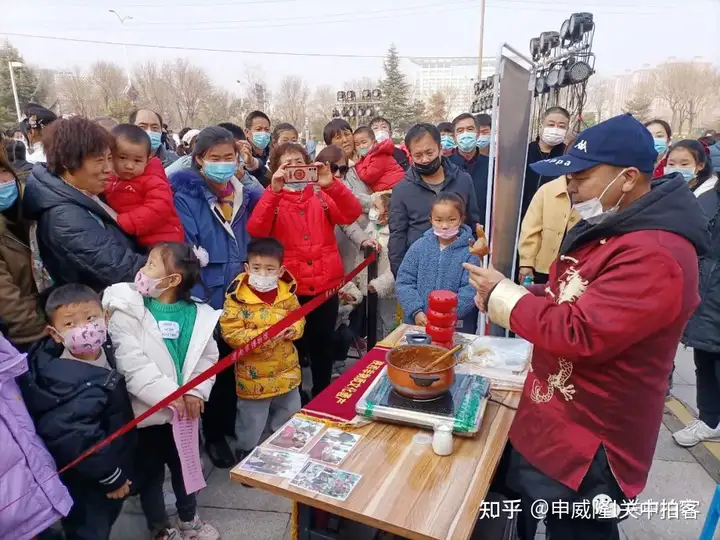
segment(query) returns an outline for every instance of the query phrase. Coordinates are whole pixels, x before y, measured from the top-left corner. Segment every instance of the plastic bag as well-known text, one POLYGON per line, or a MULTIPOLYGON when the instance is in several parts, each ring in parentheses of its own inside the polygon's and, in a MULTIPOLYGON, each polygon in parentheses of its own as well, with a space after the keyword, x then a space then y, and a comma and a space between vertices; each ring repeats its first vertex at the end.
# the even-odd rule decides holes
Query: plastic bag
POLYGON ((489 367, 516 372, 522 371, 530 360, 531 344, 524 339, 486 336, 479 336, 469 345, 467 351, 469 363, 483 367, 489 367))

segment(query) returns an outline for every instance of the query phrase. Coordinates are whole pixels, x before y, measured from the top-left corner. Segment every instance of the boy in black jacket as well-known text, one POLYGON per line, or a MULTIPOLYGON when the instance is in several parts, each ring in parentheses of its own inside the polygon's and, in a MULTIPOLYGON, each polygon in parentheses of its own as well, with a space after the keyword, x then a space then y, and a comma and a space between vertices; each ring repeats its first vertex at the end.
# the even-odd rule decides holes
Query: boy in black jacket
MULTIPOLYGON (((68 283, 49 294, 45 309, 50 325, 48 329, 50 336, 36 343, 28 354, 29 371, 19 379, 24 400, 34 420, 37 430, 60 469, 134 418, 124 379, 115 369, 114 353, 106 332, 106 320, 99 296, 87 286, 68 283)), ((61 476, 74 501, 70 514, 62 522, 67 540, 107 540, 121 510, 124 498, 129 494, 131 469, 135 453, 135 433, 133 429, 83 460, 61 476)))

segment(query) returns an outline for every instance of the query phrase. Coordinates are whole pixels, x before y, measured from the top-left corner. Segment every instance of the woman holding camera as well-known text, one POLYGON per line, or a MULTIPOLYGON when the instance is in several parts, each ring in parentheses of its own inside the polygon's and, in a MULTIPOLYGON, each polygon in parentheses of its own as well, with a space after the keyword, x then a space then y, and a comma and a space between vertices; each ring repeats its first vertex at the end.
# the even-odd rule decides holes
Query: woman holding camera
MULTIPOLYGON (((283 244, 285 250, 284 265, 298 282, 297 294, 301 304, 307 303, 315 296, 339 285, 344 275, 343 265, 334 232, 335 225, 348 225, 356 221, 362 212, 360 204, 351 191, 333 175, 328 164, 317 163, 317 182, 303 183, 289 183, 288 168, 309 165, 310 159, 305 149, 297 143, 286 143, 273 148, 270 158, 271 183, 256 206, 247 225, 248 233, 255 238, 274 237, 283 244)), ((314 397, 330 384, 332 369, 331 345, 338 309, 338 297, 335 295, 306 316, 305 339, 310 358, 314 397)))

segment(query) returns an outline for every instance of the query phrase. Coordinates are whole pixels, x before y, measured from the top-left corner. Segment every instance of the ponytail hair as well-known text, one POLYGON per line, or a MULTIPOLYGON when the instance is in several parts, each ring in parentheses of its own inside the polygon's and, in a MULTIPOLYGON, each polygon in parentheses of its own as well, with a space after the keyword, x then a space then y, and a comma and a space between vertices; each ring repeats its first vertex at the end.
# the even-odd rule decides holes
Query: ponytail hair
POLYGON ((153 249, 159 249, 161 252, 161 256, 166 269, 170 273, 176 273, 180 275, 182 279, 180 284, 177 288, 177 296, 178 300, 183 300, 187 302, 191 302, 191 291, 195 285, 201 283, 201 260, 193 247, 186 244, 166 242, 157 244, 153 249))

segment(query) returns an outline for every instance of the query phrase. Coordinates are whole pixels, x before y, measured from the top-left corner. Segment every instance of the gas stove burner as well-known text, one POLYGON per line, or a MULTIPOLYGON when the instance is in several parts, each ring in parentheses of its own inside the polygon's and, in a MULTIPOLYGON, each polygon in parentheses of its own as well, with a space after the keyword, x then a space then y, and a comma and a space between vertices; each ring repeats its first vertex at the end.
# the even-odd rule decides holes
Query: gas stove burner
POLYGON ((411 411, 422 412, 452 417, 454 415, 455 407, 452 391, 445 392, 439 396, 429 399, 414 399, 402 396, 394 390, 389 391, 385 400, 385 404, 389 407, 411 411))
POLYGON ((444 399, 449 395, 449 392, 444 392, 444 393, 432 398, 423 399, 417 398, 412 398, 404 396, 398 392, 394 388, 391 392, 393 396, 397 397, 397 398, 411 402, 420 403, 429 403, 444 399))

